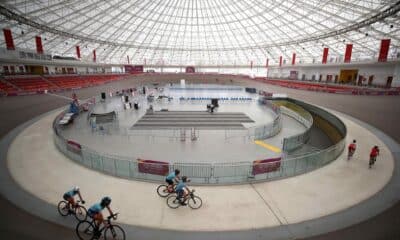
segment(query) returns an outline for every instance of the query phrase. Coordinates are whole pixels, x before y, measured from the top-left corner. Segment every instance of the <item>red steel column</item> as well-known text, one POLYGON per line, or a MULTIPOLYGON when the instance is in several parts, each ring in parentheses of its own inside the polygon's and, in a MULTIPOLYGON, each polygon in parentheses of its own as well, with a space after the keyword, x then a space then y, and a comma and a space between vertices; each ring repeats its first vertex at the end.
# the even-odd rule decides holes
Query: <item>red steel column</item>
POLYGON ((78 46, 76 46, 76 54, 78 59, 82 58, 81 57, 80 51, 80 47, 78 46))
POLYGON ((127 54, 127 61, 129 65, 130 63, 129 54, 128 56, 127 54))
POLYGON ((280 56, 279 61, 279 65, 281 68, 282 64, 282 56, 280 56))
POLYGON ((295 65, 296 57, 296 53, 293 53, 292 60, 292 65, 295 65))
POLYGON ((326 64, 327 62, 328 55, 329 49, 330 48, 324 48, 323 53, 322 64, 326 64))
POLYGON ((38 54, 43 54, 43 50, 42 41, 40 36, 36 36, 35 38, 36 44, 36 50, 38 54))
POLYGON ((94 48, 93 53, 93 62, 96 62, 96 51, 94 48))
POLYGON ((5 39, 6 47, 9 50, 15 50, 15 46, 13 40, 12 33, 10 29, 3 29, 4 39, 5 39))
POLYGON ((351 62, 352 51, 353 45, 354 44, 347 44, 346 47, 344 62, 347 63, 351 62))
POLYGON ((382 39, 381 42, 380 50, 378 60, 380 62, 386 62, 390 46, 391 39, 382 39))

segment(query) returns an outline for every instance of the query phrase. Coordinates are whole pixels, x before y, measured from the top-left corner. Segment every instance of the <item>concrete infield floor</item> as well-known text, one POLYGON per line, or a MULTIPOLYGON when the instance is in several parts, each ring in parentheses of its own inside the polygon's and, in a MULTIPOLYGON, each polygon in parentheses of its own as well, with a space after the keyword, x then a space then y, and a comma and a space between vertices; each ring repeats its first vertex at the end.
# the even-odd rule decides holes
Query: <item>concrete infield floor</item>
MULTIPOLYGON (((349 120, 342 118, 349 130, 347 142, 354 138, 358 140, 358 148, 353 160, 347 161, 344 153, 334 162, 318 170, 296 177, 265 183, 225 186, 201 186, 195 187, 198 194, 203 200, 203 207, 198 210, 183 208, 175 210, 168 208, 163 198, 158 197, 155 191, 158 184, 132 181, 113 177, 83 167, 68 159, 54 147, 51 124, 58 112, 53 112, 22 131, 13 141, 8 152, 8 167, 12 177, 27 192, 54 206, 52 220, 65 221, 57 215, 56 206, 64 191, 74 185, 80 185, 87 203, 95 203, 101 196, 109 195, 113 198, 112 209, 121 213, 118 222, 130 225, 161 229, 192 231, 232 231, 265 228, 297 223, 322 217, 351 207, 367 199, 382 189, 391 178, 394 165, 392 156, 389 150, 373 133, 349 120), (380 145, 381 151, 379 159, 371 171, 367 168, 369 147, 375 144, 380 145)), ((30 206, 21 206, 29 211, 30 206)), ((36 209, 36 214, 41 211, 36 209)))

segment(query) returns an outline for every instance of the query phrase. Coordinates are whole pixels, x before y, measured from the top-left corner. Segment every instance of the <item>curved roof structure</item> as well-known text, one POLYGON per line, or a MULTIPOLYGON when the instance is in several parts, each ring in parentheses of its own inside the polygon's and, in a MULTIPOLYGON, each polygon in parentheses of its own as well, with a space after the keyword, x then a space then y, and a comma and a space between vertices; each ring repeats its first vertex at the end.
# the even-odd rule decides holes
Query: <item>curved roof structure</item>
POLYGON ((107 1, 97 0, 84 1, 74 0, 37 0, 33 1, 15 0, 0 2, 0 27, 12 29, 17 47, 35 49, 34 35, 42 36, 45 51, 63 55, 75 55, 75 46, 79 44, 83 55, 90 56, 92 50, 96 49, 97 57, 101 62, 125 63, 128 55, 133 63, 161 64, 170 65, 177 64, 190 65, 235 65, 248 64, 252 61, 256 65, 265 65, 267 57, 273 63, 279 61, 279 56, 289 60, 295 52, 299 62, 320 62, 323 48, 328 47, 332 58, 343 58, 346 44, 353 43, 353 59, 371 59, 377 56, 382 38, 391 38, 391 48, 390 57, 396 56, 400 43, 400 1, 388 0, 279 0, 155 0, 141 1, 111 0, 107 1))

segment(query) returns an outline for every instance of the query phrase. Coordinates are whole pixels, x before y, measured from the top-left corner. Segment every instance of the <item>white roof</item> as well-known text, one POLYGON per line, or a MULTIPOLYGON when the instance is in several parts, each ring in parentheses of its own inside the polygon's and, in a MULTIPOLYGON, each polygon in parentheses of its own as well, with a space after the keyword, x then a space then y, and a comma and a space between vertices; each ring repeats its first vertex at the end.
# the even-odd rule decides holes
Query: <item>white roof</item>
MULTIPOLYGON (((268 57, 271 64, 277 63, 280 55, 289 62, 294 52, 298 61, 306 62, 320 61, 324 47, 330 47, 329 58, 343 58, 346 44, 353 43, 353 58, 365 59, 377 57, 381 39, 388 38, 392 39, 390 57, 395 57, 400 44, 400 31, 399 2, 394 0, 228 0, 91 0, 87 1, 73 0, 14 0, 1 2, 0 27, 12 29, 17 47, 35 49, 34 35, 42 36, 44 50, 55 54, 75 56, 75 46, 79 44, 83 58, 91 59, 92 49, 96 49, 97 61, 112 63, 127 63, 127 54, 133 64, 149 64, 220 65, 255 64, 264 65, 268 57), (5 14, 14 19, 5 18, 5 14)), ((4 47, 4 38, 1 33, 0 44, 4 47)))

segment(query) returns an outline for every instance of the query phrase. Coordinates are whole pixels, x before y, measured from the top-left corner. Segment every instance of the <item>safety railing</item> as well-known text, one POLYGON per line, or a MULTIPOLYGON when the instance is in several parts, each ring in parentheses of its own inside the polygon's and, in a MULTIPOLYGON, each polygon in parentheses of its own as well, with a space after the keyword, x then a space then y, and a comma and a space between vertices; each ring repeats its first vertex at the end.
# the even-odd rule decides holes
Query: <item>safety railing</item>
POLYGON ((242 137, 253 140, 263 140, 272 137, 276 135, 281 131, 282 127, 282 123, 281 110, 279 106, 275 105, 270 101, 266 100, 260 100, 259 103, 272 110, 274 114, 274 117, 271 123, 267 124, 264 124, 248 128, 245 130, 239 130, 229 129, 225 130, 225 138, 228 139, 233 138, 242 137))
MULTIPOLYGON (((249 162, 206 163, 172 163, 138 159, 133 158, 107 154, 98 152, 76 142, 64 138, 62 134, 62 126, 58 126, 59 119, 63 117, 64 112, 57 116, 53 123, 54 135, 54 142, 58 149, 69 158, 80 164, 92 169, 111 175, 123 178, 148 181, 164 181, 165 175, 174 169, 179 168, 183 174, 188 176, 192 181, 193 184, 224 184, 245 183, 263 181, 267 181, 294 176, 308 172, 321 167, 333 161, 342 153, 345 146, 345 139, 346 129, 343 123, 336 117, 326 111, 313 106, 312 111, 319 114, 336 126, 339 131, 344 134, 342 139, 329 148, 295 157, 286 156, 270 159, 266 159, 249 162)), ((307 111, 309 106, 303 103, 307 111)))
POLYGON ((309 141, 310 137, 311 128, 313 124, 313 119, 311 115, 311 114, 304 110, 302 110, 299 114, 299 111, 295 111, 284 106, 281 106, 281 110, 284 114, 289 116, 293 118, 297 121, 303 124, 306 129, 304 132, 291 136, 287 138, 284 138, 283 143, 283 150, 286 152, 290 152, 300 147, 309 141))

